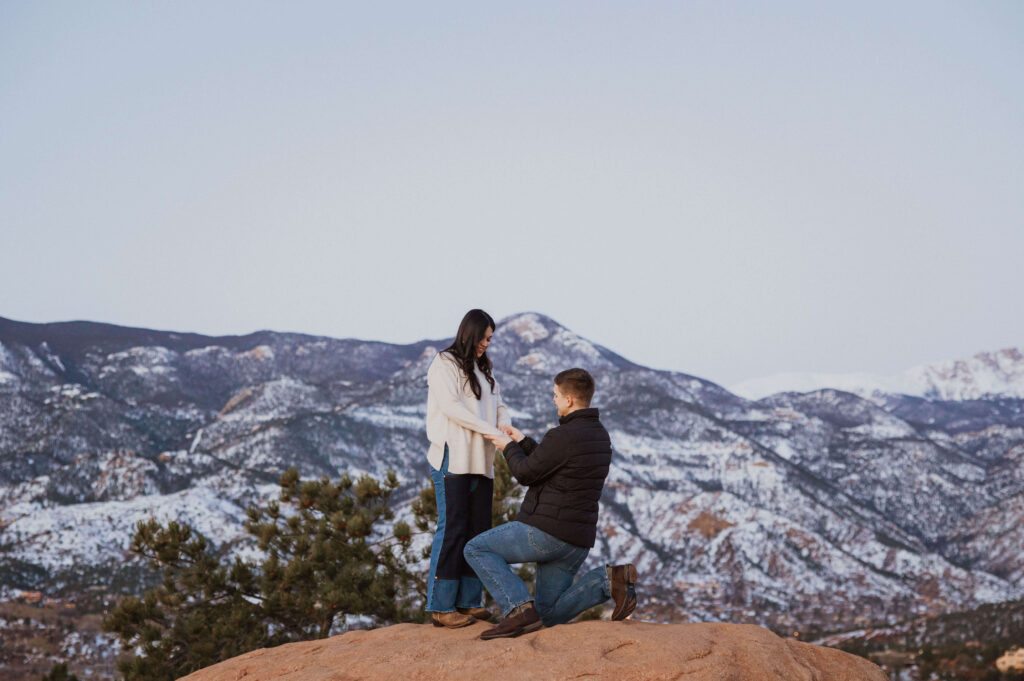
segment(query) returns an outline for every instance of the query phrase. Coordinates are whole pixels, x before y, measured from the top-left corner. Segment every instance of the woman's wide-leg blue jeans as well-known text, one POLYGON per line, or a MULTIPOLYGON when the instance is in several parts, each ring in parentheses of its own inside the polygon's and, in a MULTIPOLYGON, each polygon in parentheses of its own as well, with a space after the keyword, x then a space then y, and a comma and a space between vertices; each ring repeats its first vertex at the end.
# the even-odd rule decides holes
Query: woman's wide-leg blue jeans
POLYGON ((438 521, 432 545, 426 611, 442 613, 451 612, 458 608, 482 607, 482 584, 464 558, 463 550, 469 540, 490 528, 493 491, 493 480, 483 475, 471 474, 449 474, 448 469, 448 449, 446 445, 441 471, 431 468, 430 474, 434 487, 438 513, 438 521))

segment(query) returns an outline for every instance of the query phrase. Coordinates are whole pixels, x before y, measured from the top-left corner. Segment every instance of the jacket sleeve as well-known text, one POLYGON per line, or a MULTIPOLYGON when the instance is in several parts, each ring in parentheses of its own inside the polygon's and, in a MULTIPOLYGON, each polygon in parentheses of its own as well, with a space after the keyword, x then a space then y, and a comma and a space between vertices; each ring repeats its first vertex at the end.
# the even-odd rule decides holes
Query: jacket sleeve
POLYGON ((487 423, 469 410, 461 401, 460 373, 458 368, 451 362, 438 356, 432 363, 428 371, 428 390, 432 391, 436 397, 440 408, 447 418, 466 429, 486 434, 495 434, 499 432, 495 426, 487 423))
POLYGON ((510 471, 519 483, 528 486, 535 484, 550 476, 569 460, 555 430, 548 432, 539 444, 534 447, 531 454, 527 455, 520 443, 512 442, 506 446, 503 453, 509 466, 510 471))
POLYGON ((518 443, 520 447, 527 456, 530 456, 536 448, 538 444, 535 440, 527 436, 522 440, 518 443))

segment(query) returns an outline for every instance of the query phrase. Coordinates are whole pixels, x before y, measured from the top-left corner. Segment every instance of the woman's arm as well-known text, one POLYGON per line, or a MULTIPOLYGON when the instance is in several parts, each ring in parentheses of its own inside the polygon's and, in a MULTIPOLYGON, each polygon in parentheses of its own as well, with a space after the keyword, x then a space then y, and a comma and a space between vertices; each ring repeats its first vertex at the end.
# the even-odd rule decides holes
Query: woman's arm
POLYGON ((497 425, 499 429, 503 426, 510 426, 511 422, 510 413, 501 396, 500 385, 496 384, 497 417, 497 425))
POLYGON ((472 412, 461 402, 462 389, 460 384, 461 372, 454 363, 439 356, 431 365, 428 371, 428 389, 432 391, 438 402, 440 408, 446 417, 467 429, 486 434, 493 434, 498 432, 495 426, 487 423, 472 412))

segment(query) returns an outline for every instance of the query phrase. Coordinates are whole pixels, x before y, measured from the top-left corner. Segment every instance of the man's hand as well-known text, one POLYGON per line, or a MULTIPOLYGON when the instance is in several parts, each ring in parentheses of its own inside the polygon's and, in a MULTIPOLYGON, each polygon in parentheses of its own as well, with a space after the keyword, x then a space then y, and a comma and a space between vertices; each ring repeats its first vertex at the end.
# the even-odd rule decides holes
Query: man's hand
POLYGON ((521 442, 525 437, 525 436, 522 432, 510 425, 503 425, 498 427, 501 431, 511 438, 517 442, 521 442))
POLYGON ((509 436, 504 433, 500 434, 488 435, 484 436, 493 442, 496 447, 503 451, 504 449, 512 440, 509 436))

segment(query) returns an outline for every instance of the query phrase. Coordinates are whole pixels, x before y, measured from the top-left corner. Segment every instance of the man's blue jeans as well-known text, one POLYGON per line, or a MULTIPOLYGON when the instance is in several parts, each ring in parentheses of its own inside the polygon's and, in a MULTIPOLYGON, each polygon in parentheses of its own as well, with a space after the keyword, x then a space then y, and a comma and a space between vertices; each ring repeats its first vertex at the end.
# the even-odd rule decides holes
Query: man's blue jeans
POLYGON ((515 607, 533 600, 537 611, 546 626, 568 622, 579 614, 611 597, 611 588, 606 568, 600 567, 587 572, 574 582, 574 577, 589 553, 589 549, 572 545, 529 525, 514 521, 489 530, 473 538, 466 546, 464 552, 466 559, 502 610, 503 616, 507 616, 515 607), (510 568, 509 564, 536 562, 536 579, 535 596, 531 597, 526 585, 510 568))

